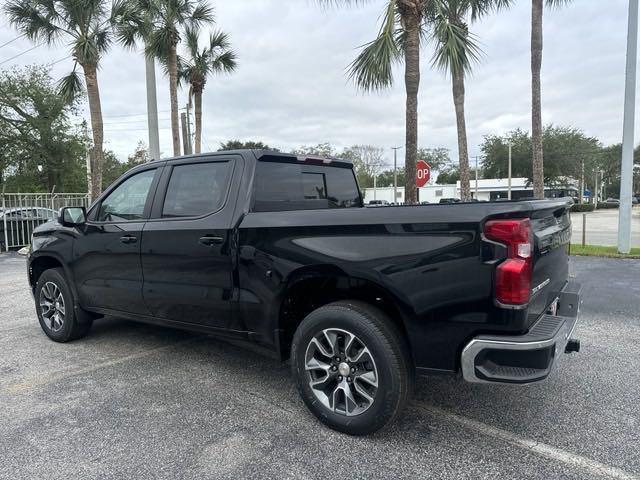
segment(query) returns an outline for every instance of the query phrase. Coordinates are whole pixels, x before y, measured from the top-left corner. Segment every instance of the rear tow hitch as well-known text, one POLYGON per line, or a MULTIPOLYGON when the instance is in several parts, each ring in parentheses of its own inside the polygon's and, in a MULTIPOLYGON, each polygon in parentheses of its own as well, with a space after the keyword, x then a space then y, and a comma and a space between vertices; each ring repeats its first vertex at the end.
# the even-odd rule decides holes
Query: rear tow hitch
POLYGON ((565 349, 565 353, 579 352, 580 350, 580 339, 570 338, 567 343, 565 349))

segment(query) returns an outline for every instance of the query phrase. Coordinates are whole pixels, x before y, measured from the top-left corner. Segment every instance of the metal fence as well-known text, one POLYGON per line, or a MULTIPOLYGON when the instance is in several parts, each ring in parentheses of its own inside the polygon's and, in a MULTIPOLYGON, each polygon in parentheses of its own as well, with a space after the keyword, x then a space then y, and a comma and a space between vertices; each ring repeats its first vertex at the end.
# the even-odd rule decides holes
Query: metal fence
POLYGON ((34 228, 39 225, 55 218, 59 209, 64 206, 89 206, 89 194, 85 193, 6 193, 0 192, 0 252, 28 245, 34 228))

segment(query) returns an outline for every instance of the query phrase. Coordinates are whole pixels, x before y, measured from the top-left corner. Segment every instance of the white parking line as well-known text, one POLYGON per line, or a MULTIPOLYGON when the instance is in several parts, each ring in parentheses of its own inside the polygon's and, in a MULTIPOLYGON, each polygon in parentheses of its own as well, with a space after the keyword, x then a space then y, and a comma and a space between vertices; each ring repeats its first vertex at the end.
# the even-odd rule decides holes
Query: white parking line
POLYGON ((593 475, 622 480, 639 480, 640 476, 622 470, 544 443, 522 437, 516 434, 445 410, 437 407, 415 404, 418 408, 426 411, 440 418, 445 418, 464 427, 505 442, 539 456, 562 463, 568 466, 577 467, 593 475))

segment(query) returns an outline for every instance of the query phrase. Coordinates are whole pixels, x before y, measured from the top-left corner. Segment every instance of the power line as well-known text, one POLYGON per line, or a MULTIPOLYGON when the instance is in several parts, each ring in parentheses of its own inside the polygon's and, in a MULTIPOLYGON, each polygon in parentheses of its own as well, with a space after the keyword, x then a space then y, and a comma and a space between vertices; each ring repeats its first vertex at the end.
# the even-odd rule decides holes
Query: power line
POLYGON ((68 55, 64 57, 52 62, 47 65, 52 66, 67 59, 71 58, 71 55, 68 55))
MULTIPOLYGON (((138 116, 147 115, 147 112, 143 112, 141 113, 133 113, 121 114, 107 115, 103 115, 103 118, 114 118, 123 117, 138 116)), ((171 111, 169 110, 166 110, 162 111, 158 111, 158 113, 166 113, 171 111)))
POLYGON ((43 44, 41 43, 40 43, 26 50, 7 59, 1 62, 0 61, 0 65, 2 65, 8 62, 25 54, 41 46, 43 44))
POLYGON ((0 45, 0 48, 2 48, 12 43, 25 36, 27 34, 21 34, 23 35, 19 35, 19 36, 0 45))

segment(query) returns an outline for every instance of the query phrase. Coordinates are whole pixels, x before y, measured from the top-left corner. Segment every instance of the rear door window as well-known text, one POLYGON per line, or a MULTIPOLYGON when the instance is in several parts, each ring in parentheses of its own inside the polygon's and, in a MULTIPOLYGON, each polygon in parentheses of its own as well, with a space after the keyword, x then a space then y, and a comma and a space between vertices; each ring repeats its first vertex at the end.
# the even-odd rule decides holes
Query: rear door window
POLYGON ((253 211, 257 212, 320 209, 361 207, 361 200, 354 174, 351 168, 264 161, 258 161, 256 169, 255 182, 255 197, 253 211))
POLYGON ((200 216, 217 211, 223 206, 229 182, 230 169, 231 164, 227 161, 212 162, 177 165, 173 167, 166 194, 162 211, 162 217, 189 217, 200 216))

